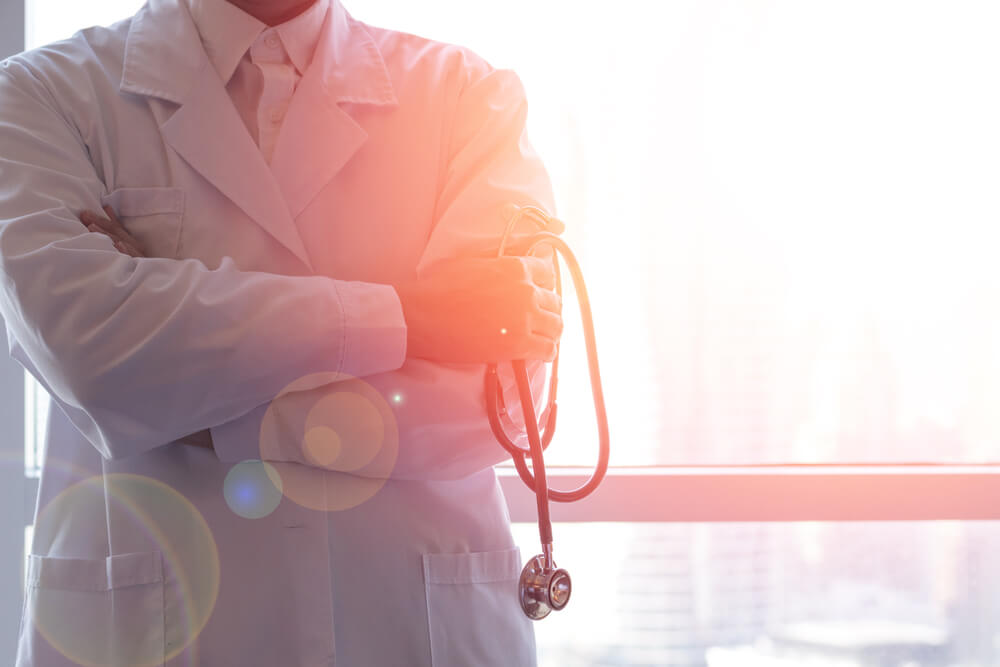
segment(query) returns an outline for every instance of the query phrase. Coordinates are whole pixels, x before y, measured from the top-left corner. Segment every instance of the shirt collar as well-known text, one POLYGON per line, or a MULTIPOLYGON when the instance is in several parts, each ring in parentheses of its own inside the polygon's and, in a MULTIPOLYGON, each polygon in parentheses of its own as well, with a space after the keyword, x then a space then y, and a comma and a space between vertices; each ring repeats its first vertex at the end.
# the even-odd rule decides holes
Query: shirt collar
MULTIPOLYGON (((262 32, 269 29, 267 25, 225 0, 185 0, 200 37, 207 56, 223 82, 228 82, 242 58, 262 32)), ((306 11, 287 21, 271 28, 277 32, 288 55, 300 73, 304 73, 312 61, 329 6, 330 0, 316 0, 306 11)))
MULTIPOLYGON (((190 102, 192 92, 208 68, 217 77, 213 64, 206 52, 187 4, 193 0, 148 0, 131 21, 126 39, 120 90, 126 93, 156 97, 182 106, 190 102)), ((320 0, 329 6, 320 35, 311 72, 322 80, 322 85, 333 102, 395 106, 399 103, 394 93, 393 82, 377 42, 364 24, 352 19, 339 0, 320 0)))
POLYGON ((304 74, 312 62, 315 51, 320 38, 329 6, 330 0, 316 0, 308 9, 295 17, 274 27, 278 34, 289 57, 300 74, 304 74))

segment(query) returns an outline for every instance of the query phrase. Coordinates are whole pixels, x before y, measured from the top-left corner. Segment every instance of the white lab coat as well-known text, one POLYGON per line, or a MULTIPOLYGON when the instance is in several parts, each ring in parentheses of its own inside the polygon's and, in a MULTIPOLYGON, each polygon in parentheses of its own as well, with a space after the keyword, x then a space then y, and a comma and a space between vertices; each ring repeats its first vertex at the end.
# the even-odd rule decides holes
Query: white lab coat
POLYGON ((178 0, 151 0, 134 18, 8 59, 0 68, 0 304, 13 353, 53 396, 17 662, 18 667, 56 667, 70 664, 248 666, 533 665, 534 635, 515 598, 521 558, 512 541, 507 510, 491 466, 506 457, 487 430, 480 365, 445 365, 404 358, 405 331, 391 282, 416 277, 444 258, 495 253, 511 202, 552 208, 549 180, 523 134, 526 108, 522 87, 511 72, 494 70, 467 50, 363 25, 334 3, 314 60, 288 111, 269 170, 206 56, 188 12, 178 0), (354 465, 354 475, 304 466, 297 407, 337 390, 343 377, 360 375, 381 393, 405 398, 392 406, 400 439, 391 478, 369 500, 345 510, 318 511, 285 497, 262 519, 238 516, 225 501, 224 480, 237 461, 262 458, 258 434, 270 401, 297 378, 323 372, 327 378, 287 397, 290 417, 270 424, 280 440, 273 465, 332 493, 371 472, 354 465), (85 232, 76 214, 110 203, 151 257, 138 260, 119 254, 104 235, 85 232), (210 428, 216 451, 175 442, 210 428))

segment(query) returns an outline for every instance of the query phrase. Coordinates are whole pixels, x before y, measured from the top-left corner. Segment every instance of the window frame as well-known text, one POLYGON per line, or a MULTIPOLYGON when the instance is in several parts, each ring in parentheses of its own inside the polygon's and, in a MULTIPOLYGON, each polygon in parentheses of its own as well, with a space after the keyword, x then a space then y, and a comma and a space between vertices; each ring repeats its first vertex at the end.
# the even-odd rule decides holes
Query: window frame
MULTIPOLYGON (((4 548, 0 549, 0 610, 0 663, 8 655, 12 663, 15 653, 22 601, 24 576, 25 526, 31 523, 37 484, 25 474, 24 465, 24 369, 7 355, 0 355, 0 424, 0 508, 0 534, 3 538, 0 542, 4 548)), ((6 335, 0 332, 0 339, 6 343, 6 335)))
MULTIPOLYGON (((612 467, 602 484, 592 495, 574 504, 550 503, 553 522, 731 522, 1000 520, 1000 465, 986 464, 955 465, 945 464, 827 464, 805 465, 775 465, 612 467)), ((535 496, 511 468, 501 468, 498 475, 514 522, 535 522, 536 516, 535 496)), ((585 483, 590 473, 579 468, 553 467, 547 471, 550 488, 573 489, 585 483)))
MULTIPOLYGON (((30 485, 23 471, 25 435, 24 392, 24 372, 20 365, 4 353, 0 358, 0 432, 0 507, 5 508, 0 514, 0 545, 5 546, 0 551, 0 600, 6 601, 0 607, 0 662, 14 661, 23 589, 25 517, 30 522, 29 506, 33 509, 36 485, 30 485)), ((25 42, 25 2, 1 2, 0 7, 0 60, 23 50, 25 42)), ((0 340, 6 342, 5 330, 0 326, 0 340)))

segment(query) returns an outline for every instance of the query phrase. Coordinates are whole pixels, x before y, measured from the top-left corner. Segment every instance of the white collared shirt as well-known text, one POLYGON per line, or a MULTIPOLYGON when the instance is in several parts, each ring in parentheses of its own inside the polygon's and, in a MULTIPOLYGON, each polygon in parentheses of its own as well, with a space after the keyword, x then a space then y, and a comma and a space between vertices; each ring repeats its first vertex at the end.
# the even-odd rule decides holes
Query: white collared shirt
POLYGON ((312 61, 328 11, 330 0, 317 0, 304 12, 284 23, 270 27, 225 0, 186 0, 206 52, 248 130, 269 164, 272 158, 284 117, 296 87, 312 61))

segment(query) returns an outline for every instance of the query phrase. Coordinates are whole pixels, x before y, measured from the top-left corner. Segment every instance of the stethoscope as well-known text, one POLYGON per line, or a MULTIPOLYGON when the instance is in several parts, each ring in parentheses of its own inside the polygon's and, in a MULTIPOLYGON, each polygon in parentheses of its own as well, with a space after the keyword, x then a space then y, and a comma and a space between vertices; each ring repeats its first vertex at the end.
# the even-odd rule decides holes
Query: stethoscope
MULTIPOLYGON (((535 414, 530 385, 524 360, 511 361, 519 394, 529 447, 525 449, 515 444, 508 435, 508 427, 517 429, 506 410, 495 363, 488 365, 485 381, 487 412, 492 430, 499 443, 511 454, 517 472, 526 485, 535 491, 542 553, 532 558, 523 568, 519 581, 519 600, 524 613, 533 620, 545 618, 550 612, 565 609, 572 592, 572 582, 567 570, 557 567, 553 558, 553 542, 548 500, 571 502, 583 499, 597 488, 606 474, 609 458, 609 436, 589 299, 577 260, 565 242, 550 231, 540 231, 529 238, 526 254, 531 255, 540 245, 549 245, 554 251, 556 291, 561 297, 561 279, 557 254, 562 255, 571 274, 579 305, 583 325, 591 385, 599 433, 599 452, 597 464, 589 480, 577 489, 564 491, 548 488, 543 453, 555 433, 557 408, 556 399, 558 380, 558 349, 552 364, 547 403, 539 423, 535 414), (526 466, 528 456, 532 462, 532 471, 526 466)), ((503 257, 509 236, 521 220, 527 218, 543 230, 550 228, 556 220, 537 207, 510 205, 511 215, 500 244, 498 257, 503 257)))

